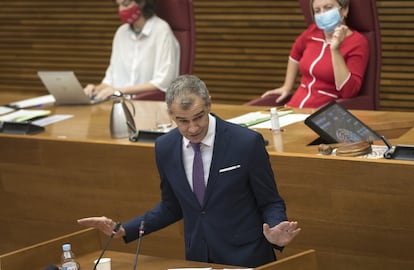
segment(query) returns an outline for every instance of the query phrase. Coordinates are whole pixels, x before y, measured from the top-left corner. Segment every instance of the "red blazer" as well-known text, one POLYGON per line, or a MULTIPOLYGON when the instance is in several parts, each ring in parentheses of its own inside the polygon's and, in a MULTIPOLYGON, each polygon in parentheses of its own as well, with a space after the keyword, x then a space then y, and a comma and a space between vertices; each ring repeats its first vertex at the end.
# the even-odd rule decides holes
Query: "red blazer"
POLYGON ((329 44, 325 42, 323 31, 317 28, 315 24, 311 24, 296 40, 291 50, 290 57, 291 60, 299 62, 299 69, 302 76, 300 85, 287 105, 293 107, 318 108, 338 98, 350 98, 358 95, 366 68, 368 61, 369 49, 367 40, 363 35, 358 32, 353 30, 352 34, 344 39, 340 49, 350 73, 348 80, 337 90, 335 83, 329 44))

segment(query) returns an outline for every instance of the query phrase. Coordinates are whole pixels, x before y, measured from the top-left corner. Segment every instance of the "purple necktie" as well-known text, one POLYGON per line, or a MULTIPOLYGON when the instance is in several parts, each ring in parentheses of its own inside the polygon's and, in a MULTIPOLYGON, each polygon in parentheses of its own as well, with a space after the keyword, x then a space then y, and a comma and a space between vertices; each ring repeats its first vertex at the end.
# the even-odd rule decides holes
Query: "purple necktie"
POLYGON ((203 163, 200 148, 200 143, 191 143, 192 148, 193 147, 194 152, 193 169, 193 175, 192 173, 193 180, 193 191, 195 194, 201 206, 203 203, 204 195, 205 191, 204 174, 203 163))

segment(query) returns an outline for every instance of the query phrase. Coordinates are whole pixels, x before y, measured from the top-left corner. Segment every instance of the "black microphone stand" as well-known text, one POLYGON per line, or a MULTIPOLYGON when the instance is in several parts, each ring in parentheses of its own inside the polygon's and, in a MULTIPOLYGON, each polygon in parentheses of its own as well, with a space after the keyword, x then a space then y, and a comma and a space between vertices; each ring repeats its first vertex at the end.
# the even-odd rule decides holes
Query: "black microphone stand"
POLYGON ((96 268, 103 256, 105 252, 109 246, 110 243, 112 239, 119 230, 121 226, 121 223, 117 222, 110 236, 98 259, 97 259, 95 264, 93 270, 96 270, 96 268))
POLYGON ((138 259, 139 252, 141 244, 141 240, 144 233, 144 220, 142 220, 140 224, 139 231, 138 239, 138 243, 136 253, 133 269, 134 270, 136 270, 138 259))

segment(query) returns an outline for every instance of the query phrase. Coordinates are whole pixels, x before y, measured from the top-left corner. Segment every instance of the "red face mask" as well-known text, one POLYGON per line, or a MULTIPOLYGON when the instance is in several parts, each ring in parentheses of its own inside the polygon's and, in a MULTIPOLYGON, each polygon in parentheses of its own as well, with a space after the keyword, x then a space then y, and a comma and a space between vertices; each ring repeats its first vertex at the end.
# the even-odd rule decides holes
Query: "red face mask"
POLYGON ((138 20, 140 18, 141 14, 141 12, 138 6, 136 5, 132 5, 131 7, 119 11, 119 16, 122 22, 125 23, 131 24, 138 20))

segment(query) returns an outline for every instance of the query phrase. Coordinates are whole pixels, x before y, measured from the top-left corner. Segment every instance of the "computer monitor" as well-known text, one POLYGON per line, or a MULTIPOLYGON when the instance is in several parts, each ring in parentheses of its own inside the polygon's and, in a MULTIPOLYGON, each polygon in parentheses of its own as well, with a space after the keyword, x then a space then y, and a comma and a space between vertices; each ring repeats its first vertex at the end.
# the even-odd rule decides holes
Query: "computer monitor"
POLYGON ((332 101, 305 119, 305 124, 317 133, 320 137, 323 143, 336 143, 347 142, 370 141, 380 140, 380 136, 337 102, 332 101))

